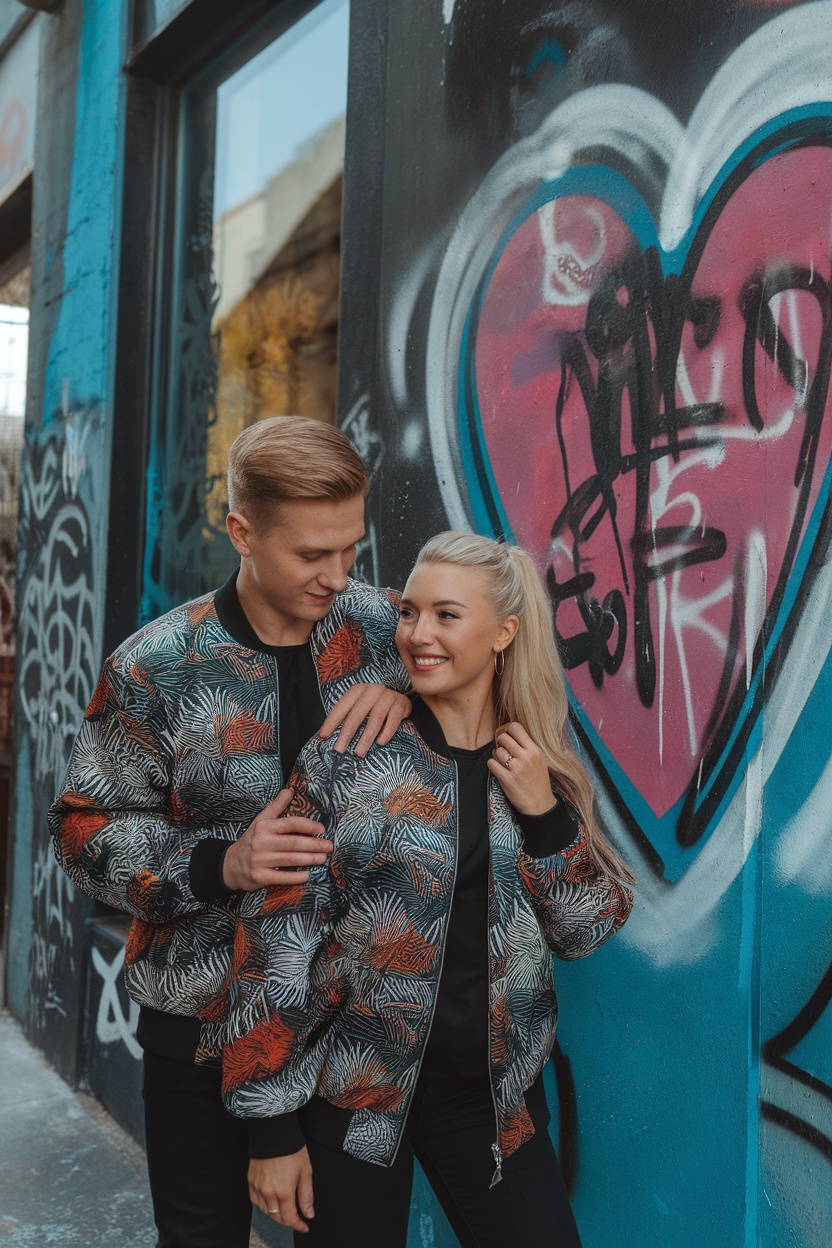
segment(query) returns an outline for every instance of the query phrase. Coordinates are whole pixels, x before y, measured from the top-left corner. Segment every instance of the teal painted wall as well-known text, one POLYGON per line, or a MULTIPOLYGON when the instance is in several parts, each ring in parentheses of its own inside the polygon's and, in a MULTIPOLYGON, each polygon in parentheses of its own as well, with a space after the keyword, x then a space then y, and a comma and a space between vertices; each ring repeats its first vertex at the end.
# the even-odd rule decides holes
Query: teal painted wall
POLYGON ((44 23, 33 214, 30 375, 22 481, 18 581, 18 659, 16 680, 14 849, 6 992, 11 1009, 25 1021, 28 1033, 67 1078, 77 1078, 86 938, 83 924, 90 908, 56 866, 48 836, 45 814, 63 775, 68 750, 97 679, 101 654, 115 313, 114 291, 120 214, 122 9, 121 0, 69 0, 61 12, 44 23))

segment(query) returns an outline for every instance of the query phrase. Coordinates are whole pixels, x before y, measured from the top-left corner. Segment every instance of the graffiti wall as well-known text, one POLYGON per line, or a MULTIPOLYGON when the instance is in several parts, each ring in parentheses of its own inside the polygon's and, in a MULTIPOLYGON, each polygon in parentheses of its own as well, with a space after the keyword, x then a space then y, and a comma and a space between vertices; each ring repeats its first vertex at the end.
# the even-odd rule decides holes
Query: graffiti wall
MULTIPOLYGON (((450 524, 518 540, 531 550, 550 592, 572 699, 574 733, 594 773, 603 820, 640 877, 636 912, 620 937, 586 962, 557 968, 563 1022, 548 1079, 553 1128, 586 1246, 800 1248, 832 1243, 832 866, 830 485, 832 465, 832 0, 627 0, 353 0, 344 204, 339 417, 369 461, 374 484, 360 570, 376 582, 399 584, 424 536, 450 524)), ((88 1071, 95 1087, 135 1090, 135 1016, 119 984, 120 933, 100 923, 91 941, 84 926, 91 909, 55 868, 44 819, 101 659, 119 232, 122 5, 115 0, 70 0, 45 25, 35 181, 30 374, 21 507, 13 882, 7 957, 8 1002, 65 1075, 76 1077, 84 1000, 97 1047, 88 1071)), ((206 247, 191 250, 206 299, 195 318, 191 400, 202 449, 213 396, 203 377, 213 296, 206 247)), ((423 1183, 414 1195, 413 1248, 453 1248, 451 1233, 423 1183)), ((150 566, 144 608, 154 614, 168 590, 150 566)), ((153 451, 148 485, 151 519, 161 496, 153 451)), ((203 568, 204 533, 196 526, 189 572, 203 568)))
POLYGON ((7 979, 8 1005, 25 1021, 28 1033, 67 1078, 77 1080, 85 966, 90 954, 84 922, 91 908, 57 866, 48 836, 46 813, 63 776, 68 752, 95 684, 100 663, 104 546, 108 501, 109 424, 107 399, 113 336, 111 279, 115 244, 118 173, 117 139, 120 7, 102 0, 98 3, 70 3, 44 26, 42 54, 50 73, 42 74, 37 138, 32 267, 30 374, 21 487, 17 603, 18 661, 15 708, 15 802, 7 979))
MULTIPOLYGON (((363 435, 379 445, 373 499, 374 569, 384 582, 397 582, 424 536, 440 527, 471 528, 526 545, 548 586, 571 693, 574 732, 596 776, 603 820, 639 875, 638 910, 620 938, 586 963, 559 967, 562 1053, 551 1080, 554 1127, 586 1246, 815 1245, 832 1241, 832 937, 828 923, 832 818, 829 499, 832 468, 832 4, 735 3, 438 0, 354 11, 355 64, 364 56, 362 40, 387 35, 386 76, 352 90, 352 133, 383 123, 383 159, 346 169, 345 329, 367 303, 361 263, 379 282, 377 343, 342 351, 342 413, 366 413, 363 435), (381 221, 362 231, 358 218, 370 186, 381 200, 381 221)), ((414 1246, 454 1243, 430 1197, 420 1192, 411 1229, 414 1246)))

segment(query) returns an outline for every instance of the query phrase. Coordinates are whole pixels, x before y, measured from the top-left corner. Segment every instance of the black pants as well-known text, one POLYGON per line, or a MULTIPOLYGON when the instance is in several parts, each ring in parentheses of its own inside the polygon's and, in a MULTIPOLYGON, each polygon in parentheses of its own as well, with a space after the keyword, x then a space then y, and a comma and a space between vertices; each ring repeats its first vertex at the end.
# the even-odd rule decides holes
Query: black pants
POLYGON ((220 1071, 144 1053, 144 1090, 147 1156, 150 1186, 158 1235, 157 1248, 248 1248, 252 1213, 248 1189, 248 1132, 246 1123, 227 1113, 221 1099, 220 1071))
POLYGON ((419 1087, 394 1166, 387 1168, 363 1161, 311 1139, 308 1143, 313 1170, 315 1217, 309 1221, 310 1232, 293 1236, 296 1248, 402 1248, 406 1245, 414 1156, 418 1159, 463 1248, 582 1248, 556 1155, 546 1129, 541 1129, 502 1165, 503 1180, 490 1188, 495 1163, 491 1149, 495 1136, 494 1108, 487 1080, 474 1079, 451 1084, 434 1082, 419 1087))

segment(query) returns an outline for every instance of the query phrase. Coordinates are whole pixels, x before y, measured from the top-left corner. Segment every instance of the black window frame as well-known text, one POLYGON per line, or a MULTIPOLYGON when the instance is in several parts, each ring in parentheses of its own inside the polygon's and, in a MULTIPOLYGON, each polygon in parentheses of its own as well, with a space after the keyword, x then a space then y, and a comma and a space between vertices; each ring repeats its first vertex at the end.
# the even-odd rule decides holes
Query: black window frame
MULTIPOLYGON (((154 552, 146 537, 153 527, 152 507, 166 504, 158 489, 158 456, 171 452, 178 422, 175 348, 182 253, 189 217, 198 217, 185 163, 196 158, 195 131, 187 128, 201 90, 205 109, 198 131, 203 157, 208 151, 213 170, 216 87, 317 6, 319 0, 240 0, 231 9, 226 0, 192 0, 156 32, 153 0, 134 0, 128 24, 124 67, 126 96, 124 144, 125 154, 118 289, 118 305, 104 643, 107 654, 144 619, 174 603, 166 591, 152 592, 154 552)), ((204 254, 210 263, 211 241, 209 230, 204 254)))

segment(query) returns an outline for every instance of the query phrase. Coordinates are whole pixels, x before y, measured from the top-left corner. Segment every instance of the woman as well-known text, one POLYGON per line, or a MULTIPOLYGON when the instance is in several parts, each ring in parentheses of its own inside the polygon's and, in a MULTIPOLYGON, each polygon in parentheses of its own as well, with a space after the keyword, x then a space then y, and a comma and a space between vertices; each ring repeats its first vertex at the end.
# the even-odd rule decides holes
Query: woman
POLYGON ((320 821, 335 847, 327 867, 313 869, 308 888, 273 890, 243 899, 223 1072, 227 1105, 241 1117, 274 1117, 283 1142, 255 1196, 265 1211, 314 1246, 392 1248, 405 1245, 414 1155, 422 1166, 464 1248, 577 1248, 580 1242, 548 1133, 541 1074, 554 1043, 557 1015, 550 950, 562 958, 582 958, 610 937, 630 914, 632 876, 595 825, 591 782, 568 742, 566 686, 554 643, 549 606, 528 554, 473 534, 447 533, 431 539, 421 551, 402 597, 396 643, 419 698, 393 740, 361 759, 315 737, 301 752, 294 777, 293 811, 320 821))

